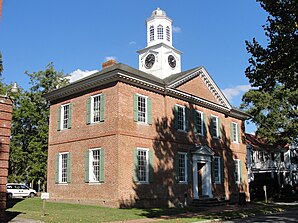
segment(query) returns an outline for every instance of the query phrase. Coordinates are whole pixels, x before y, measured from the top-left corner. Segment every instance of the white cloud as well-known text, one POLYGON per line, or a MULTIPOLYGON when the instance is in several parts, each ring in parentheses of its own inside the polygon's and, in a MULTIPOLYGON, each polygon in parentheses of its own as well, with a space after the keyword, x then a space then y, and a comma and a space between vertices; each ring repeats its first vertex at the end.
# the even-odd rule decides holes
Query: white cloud
POLYGON ((105 61, 111 60, 115 60, 116 62, 116 57, 114 56, 106 56, 105 59, 105 61))
POLYGON ((251 89, 251 86, 249 85, 240 85, 236 86, 232 88, 227 88, 222 90, 222 91, 228 100, 232 100, 235 97, 246 92, 250 89, 251 89))
POLYGON ((131 41, 130 40, 129 45, 135 45, 136 43, 136 41, 131 41))
POLYGON ((90 75, 94 73, 98 72, 98 70, 93 70, 91 71, 87 70, 83 71, 79 69, 78 69, 74 71, 69 74, 66 78, 68 78, 70 82, 71 83, 78 80, 90 75))
POLYGON ((177 27, 173 26, 172 29, 173 33, 180 33, 182 31, 180 27, 176 26, 177 27))

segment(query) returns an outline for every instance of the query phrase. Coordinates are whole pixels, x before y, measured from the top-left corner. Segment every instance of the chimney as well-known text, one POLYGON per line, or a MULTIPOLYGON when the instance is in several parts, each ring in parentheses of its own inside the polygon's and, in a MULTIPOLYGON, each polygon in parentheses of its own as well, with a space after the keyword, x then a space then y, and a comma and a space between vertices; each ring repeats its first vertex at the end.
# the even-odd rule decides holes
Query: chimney
POLYGON ((113 66, 115 64, 117 64, 116 60, 111 59, 103 63, 102 64, 102 69, 106 69, 105 68, 113 66))

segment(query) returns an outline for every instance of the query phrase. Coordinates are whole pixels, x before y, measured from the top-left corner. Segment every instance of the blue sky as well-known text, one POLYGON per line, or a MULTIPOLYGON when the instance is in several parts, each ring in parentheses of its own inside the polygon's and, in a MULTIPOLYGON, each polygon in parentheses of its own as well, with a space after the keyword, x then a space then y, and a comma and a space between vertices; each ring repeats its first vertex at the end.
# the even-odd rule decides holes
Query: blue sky
MULTIPOLYGON (((224 92, 233 106, 240 106, 242 94, 249 89, 249 83, 244 73, 245 69, 248 65, 248 56, 245 46, 245 40, 251 41, 253 37, 265 45, 266 41, 262 26, 266 21, 267 14, 255 0, 228 0, 224 1, 212 0, 187 0, 183 1, 173 0, 128 0, 124 1, 116 0, 103 1, 93 0, 41 0, 3 0, 3 6, 2 17, 0 21, 0 47, 3 57, 4 71, 2 75, 5 83, 16 82, 25 89, 29 87, 29 78, 23 73, 27 71, 31 72, 43 70, 48 63, 53 62, 56 70, 62 71, 66 74, 92 71, 101 69, 101 64, 109 57, 115 58, 119 62, 138 68, 138 55, 136 51, 146 47, 146 32, 145 21, 158 6, 173 20, 173 25, 176 31, 173 35, 173 46, 182 52, 182 70, 187 70, 199 66, 204 66, 218 85, 224 92)), ((246 132, 254 132, 254 127, 248 124, 246 132)))

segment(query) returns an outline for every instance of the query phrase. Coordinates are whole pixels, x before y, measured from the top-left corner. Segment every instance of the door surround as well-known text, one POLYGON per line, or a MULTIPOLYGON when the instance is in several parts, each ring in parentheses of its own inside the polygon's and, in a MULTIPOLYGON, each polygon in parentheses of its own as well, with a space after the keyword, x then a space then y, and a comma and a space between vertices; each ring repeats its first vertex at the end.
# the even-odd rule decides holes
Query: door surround
POLYGON ((208 196, 209 198, 213 198, 212 189, 211 167, 211 163, 212 159, 211 158, 214 154, 214 153, 208 146, 204 145, 198 145, 193 149, 192 153, 193 155, 192 159, 193 167, 192 165, 193 173, 193 189, 194 199, 198 199, 199 197, 198 172, 198 163, 205 164, 203 168, 202 183, 202 195, 204 196, 208 196))

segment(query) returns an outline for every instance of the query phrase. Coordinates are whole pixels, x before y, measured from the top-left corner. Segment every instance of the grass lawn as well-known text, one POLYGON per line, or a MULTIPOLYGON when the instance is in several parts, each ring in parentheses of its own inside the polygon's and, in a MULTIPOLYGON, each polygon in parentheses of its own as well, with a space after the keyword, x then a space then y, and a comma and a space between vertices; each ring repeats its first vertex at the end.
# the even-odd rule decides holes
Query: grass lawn
MULTIPOLYGON (((267 213, 271 211, 280 211, 286 208, 285 207, 267 204, 258 204, 248 205, 248 207, 239 209, 237 206, 230 206, 230 208, 226 210, 222 210, 214 209, 204 210, 196 208, 189 208, 185 209, 179 208, 163 208, 141 209, 131 208, 133 209, 123 209, 109 208, 97 206, 75 204, 71 204, 51 202, 46 202, 46 214, 43 218, 41 215, 42 207, 42 201, 39 197, 32 199, 14 199, 9 201, 7 205, 8 209, 6 211, 7 215, 12 216, 18 216, 24 218, 39 220, 46 222, 55 222, 59 223, 72 222, 102 222, 121 221, 137 219, 154 218, 160 218, 168 222, 180 222, 182 223, 199 221, 220 218, 218 219, 238 218, 252 214, 258 214, 267 213)), ((298 208, 297 206, 291 208, 298 208)))

